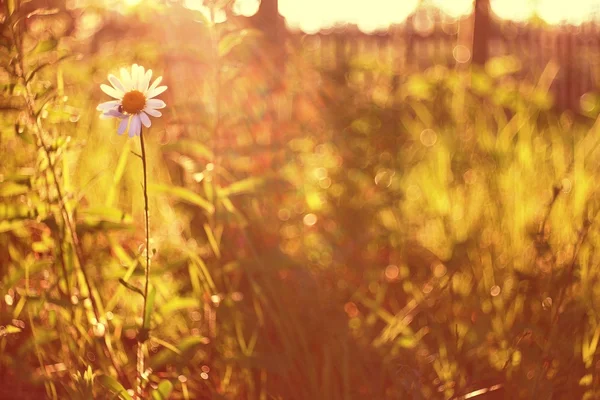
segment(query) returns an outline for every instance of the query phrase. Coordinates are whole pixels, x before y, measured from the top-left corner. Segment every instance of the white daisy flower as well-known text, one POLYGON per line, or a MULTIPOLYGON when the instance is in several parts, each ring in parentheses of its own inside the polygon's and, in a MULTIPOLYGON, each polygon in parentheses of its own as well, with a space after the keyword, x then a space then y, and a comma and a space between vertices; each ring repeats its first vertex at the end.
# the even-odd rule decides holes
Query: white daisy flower
POLYGON ((118 128, 118 134, 121 135, 126 132, 132 137, 140 134, 142 125, 149 128, 151 124, 150 116, 159 117, 163 114, 157 110, 166 107, 165 101, 153 98, 166 91, 167 86, 158 86, 162 80, 162 76, 157 78, 150 86, 152 71, 147 69, 134 63, 130 70, 121 67, 120 74, 121 79, 111 74, 108 79, 112 86, 104 84, 100 86, 102 91, 115 99, 98 105, 97 110, 102 112, 100 118, 118 117, 121 121, 118 128))

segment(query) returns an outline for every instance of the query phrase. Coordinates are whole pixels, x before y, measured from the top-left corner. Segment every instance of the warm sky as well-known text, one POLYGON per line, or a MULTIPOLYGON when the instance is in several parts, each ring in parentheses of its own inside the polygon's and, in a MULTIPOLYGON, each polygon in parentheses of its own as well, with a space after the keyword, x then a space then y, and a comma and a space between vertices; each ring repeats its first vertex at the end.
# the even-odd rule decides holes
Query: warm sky
MULTIPOLYGON (((285 17, 289 25, 294 28, 300 28, 308 33, 317 31, 337 23, 353 23, 358 25, 361 30, 368 31, 387 28, 390 24, 401 22, 414 11, 420 0, 279 0, 280 13, 285 17)), ((523 20, 528 18, 536 12, 542 18, 550 23, 559 23, 563 21, 576 24, 590 19, 594 12, 600 13, 600 0, 491 0, 492 8, 495 13, 502 18, 517 20, 523 20)), ((472 9, 473 0, 424 0, 436 5, 451 15, 457 16, 470 13, 472 9)), ((236 8, 241 15, 252 15, 258 7, 259 0, 237 0, 236 8)), ((187 0, 191 2, 198 2, 193 0, 187 0)))

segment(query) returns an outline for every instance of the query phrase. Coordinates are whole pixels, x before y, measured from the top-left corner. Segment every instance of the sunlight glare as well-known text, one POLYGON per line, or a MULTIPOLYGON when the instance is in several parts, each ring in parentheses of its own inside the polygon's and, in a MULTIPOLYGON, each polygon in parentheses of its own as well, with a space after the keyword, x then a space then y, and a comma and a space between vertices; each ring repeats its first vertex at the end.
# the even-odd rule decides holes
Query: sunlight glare
POLYGON ((259 0, 236 0, 233 7, 233 10, 235 14, 244 16, 248 17, 253 15, 257 12, 259 8, 260 2, 259 0))
MULTIPOLYGON (((388 29, 390 25, 401 23, 420 6, 421 0, 372 0, 367 4, 360 0, 279 0, 280 14, 285 17, 289 28, 298 29, 310 34, 339 25, 348 24, 355 24, 365 33, 388 29)), ((536 14, 549 23, 558 23, 565 22, 578 24, 590 19, 594 12, 600 11, 600 5, 598 0, 571 0, 567 8, 563 3, 552 0, 525 1, 521 0, 491 0, 492 11, 500 18, 521 22, 525 21, 536 14)), ((452 18, 458 18, 470 14, 473 10, 473 0, 430 0, 426 2, 437 7, 452 18)), ((251 10, 257 0, 237 0, 241 3, 254 4, 244 6, 251 10)))
MULTIPOLYGON (((311 34, 340 25, 351 24, 357 25, 360 30, 366 33, 385 30, 394 24, 401 24, 422 4, 420 0, 371 0, 368 5, 361 0, 279 0, 279 12, 286 20, 287 25, 293 29, 299 29, 306 33, 311 34)), ((571 0, 568 8, 555 0, 524 1, 520 0, 490 0, 493 13, 500 18, 520 22, 525 21, 536 14, 546 22, 552 24, 567 23, 578 24, 591 19, 595 12, 600 12, 599 0, 571 0)), ((452 18, 459 18, 473 12, 473 0, 428 0, 428 4, 434 5, 452 18)), ((248 17, 256 13, 260 5, 260 0, 236 0, 233 7, 234 14, 248 17)), ((183 0, 187 8, 199 11, 210 20, 210 11, 203 0, 183 0)), ((223 10, 215 10, 215 22, 219 23, 227 19, 223 10)), ((142 0, 124 0, 130 6, 139 4, 142 0)))
MULTIPOLYGON (((211 15, 209 7, 205 5, 203 0, 184 0, 184 6, 189 9, 193 10, 200 11, 207 20, 211 20, 211 15)), ((214 16, 214 23, 222 23, 227 19, 226 15, 224 11, 220 9, 215 9, 214 16)))
POLYGON ((473 0, 433 0, 433 4, 441 10, 448 15, 453 18, 458 18, 463 16, 468 15, 473 11, 473 0))
POLYGON ((535 8, 533 2, 523 2, 523 0, 491 0, 491 6, 492 10, 498 17, 515 21, 524 21, 531 17, 534 13, 535 8))
POLYGON ((600 5, 598 0, 571 0, 566 7, 565 3, 554 0, 541 0, 525 2, 521 0, 492 0, 491 5, 493 12, 499 17, 505 19, 510 19, 516 21, 524 21, 536 14, 547 23, 554 24, 564 23, 579 24, 592 19, 593 12, 600 10, 600 5))
POLYGON ((322 29, 327 29, 339 24, 356 24, 362 30, 366 32, 387 29, 391 24, 403 22, 417 7, 419 0, 406 0, 401 2, 386 0, 372 0, 365 9, 365 3, 359 0, 305 0, 301 2, 294 0, 279 0, 280 14, 285 17, 288 24, 291 28, 298 28, 307 33, 315 33, 322 29))
POLYGON ((543 20, 551 24, 556 24, 564 22, 577 25, 589 19, 590 15, 595 11, 594 8, 599 6, 598 0, 571 0, 570 7, 565 7, 563 3, 557 2, 554 0, 539 0, 538 13, 543 20))

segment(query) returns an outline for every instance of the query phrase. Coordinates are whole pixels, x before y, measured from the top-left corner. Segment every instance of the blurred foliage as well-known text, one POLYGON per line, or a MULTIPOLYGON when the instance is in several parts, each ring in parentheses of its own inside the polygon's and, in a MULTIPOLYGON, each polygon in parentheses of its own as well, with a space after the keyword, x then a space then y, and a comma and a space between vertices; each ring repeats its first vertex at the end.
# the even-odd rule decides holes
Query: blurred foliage
POLYGON ((3 2, 0 39, 0 155, 0 398, 132 399, 135 376, 136 336, 141 323, 144 240, 141 171, 136 140, 117 136, 114 121, 99 120, 95 106, 104 99, 98 86, 108 74, 135 61, 162 73, 168 86, 165 114, 149 130, 153 306, 146 394, 151 399, 209 399, 494 398, 599 398, 600 379, 596 357, 600 335, 598 227, 598 95, 591 92, 582 98, 581 114, 554 111, 548 89, 558 70, 551 63, 535 83, 514 78, 522 64, 512 56, 494 59, 481 71, 436 66, 424 71, 391 71, 367 53, 346 61, 333 70, 316 70, 302 49, 289 44, 283 49, 256 30, 251 21, 231 15, 231 0, 210 3, 230 17, 225 23, 212 24, 215 9, 191 10, 174 1, 117 7, 107 2, 47 0, 3 2))

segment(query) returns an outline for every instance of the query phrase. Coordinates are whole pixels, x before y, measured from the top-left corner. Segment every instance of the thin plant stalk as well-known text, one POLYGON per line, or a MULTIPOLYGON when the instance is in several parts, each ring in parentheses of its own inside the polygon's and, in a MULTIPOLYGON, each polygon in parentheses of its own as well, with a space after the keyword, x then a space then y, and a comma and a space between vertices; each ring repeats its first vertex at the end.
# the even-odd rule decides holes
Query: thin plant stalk
POLYGON ((141 157, 143 169, 143 185, 144 201, 145 223, 146 257, 143 307, 142 311, 143 317, 141 333, 138 337, 137 362, 138 387, 137 390, 139 398, 142 398, 143 375, 145 369, 144 364, 144 345, 150 333, 146 330, 150 323, 145 319, 150 315, 146 311, 148 299, 150 263, 150 250, 149 227, 149 204, 147 188, 147 163, 143 129, 140 129, 140 135, 141 157))
MULTIPOLYGON (((69 233, 79 269, 83 278, 85 287, 88 293, 94 315, 97 323, 100 323, 101 317, 100 306, 97 301, 93 292, 90 278, 85 268, 85 260, 74 224, 71 213, 67 206, 66 197, 62 190, 55 163, 52 158, 50 146, 45 142, 44 135, 45 131, 35 110, 36 106, 35 101, 35 97, 31 90, 30 83, 27 78, 24 57, 22 34, 22 28, 21 24, 11 24, 11 35, 17 51, 17 67, 16 72, 17 78, 21 80, 25 89, 24 96, 28 116, 34 127, 37 140, 36 146, 42 149, 48 161, 48 168, 51 174, 55 189, 57 193, 59 207, 64 226, 69 233)), ((121 379, 126 378, 115 357, 112 347, 109 330, 105 330, 104 339, 106 352, 113 366, 121 379)), ((64 276, 65 280, 68 287, 68 277, 64 276)), ((65 239, 64 234, 61 238, 65 239)))

